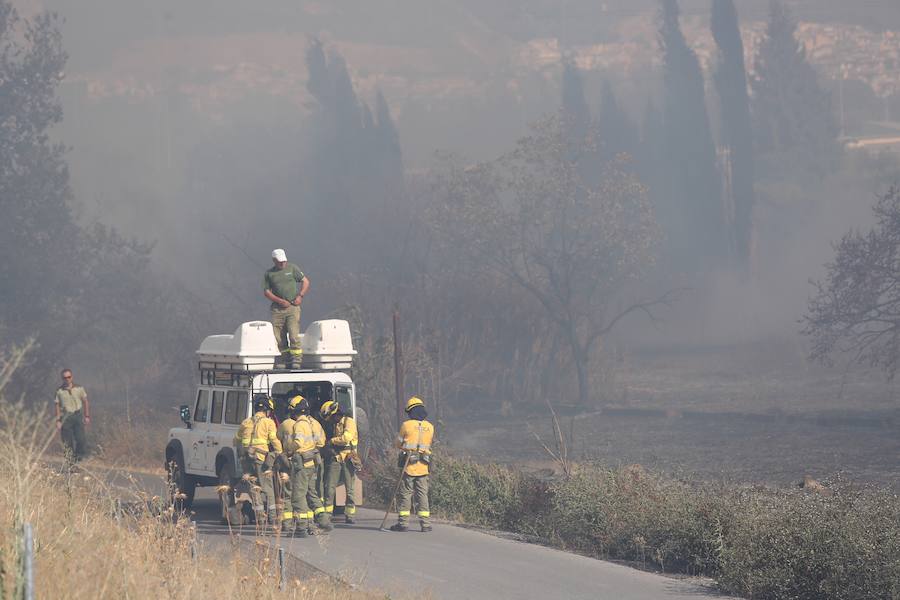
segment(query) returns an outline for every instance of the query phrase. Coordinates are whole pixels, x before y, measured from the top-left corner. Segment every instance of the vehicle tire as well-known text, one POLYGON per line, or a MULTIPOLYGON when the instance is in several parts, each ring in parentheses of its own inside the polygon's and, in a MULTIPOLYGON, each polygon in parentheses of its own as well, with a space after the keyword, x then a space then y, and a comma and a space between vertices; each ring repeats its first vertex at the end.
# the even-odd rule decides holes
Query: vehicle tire
POLYGON ((166 466, 167 470, 167 480, 168 486, 171 491, 172 502, 176 510, 186 511, 190 509, 194 499, 197 483, 197 481, 195 477, 186 473, 184 463, 184 459, 181 452, 175 452, 169 459, 166 466))

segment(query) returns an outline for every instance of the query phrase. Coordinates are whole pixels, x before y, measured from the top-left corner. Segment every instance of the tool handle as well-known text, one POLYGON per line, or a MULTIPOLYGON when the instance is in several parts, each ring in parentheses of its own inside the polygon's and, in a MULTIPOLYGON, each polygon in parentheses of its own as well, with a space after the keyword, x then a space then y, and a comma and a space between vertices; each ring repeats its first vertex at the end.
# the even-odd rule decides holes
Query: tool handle
POLYGON ((396 485, 394 489, 393 494, 390 501, 379 529, 383 530, 385 525, 392 506, 395 501, 396 496, 400 486, 406 467, 408 466, 410 455, 408 452, 407 456, 396 485))

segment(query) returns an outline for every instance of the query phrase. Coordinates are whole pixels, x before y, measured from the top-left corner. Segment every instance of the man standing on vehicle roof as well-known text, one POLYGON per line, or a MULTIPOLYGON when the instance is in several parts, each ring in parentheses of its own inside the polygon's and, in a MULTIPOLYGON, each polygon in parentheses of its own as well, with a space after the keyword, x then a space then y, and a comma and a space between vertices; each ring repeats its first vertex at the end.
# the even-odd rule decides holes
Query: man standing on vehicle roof
POLYGON ((325 430, 328 435, 327 445, 330 449, 329 456, 325 459, 324 476, 325 500, 325 510, 329 517, 333 515, 337 484, 344 482, 346 492, 345 511, 346 524, 355 523, 355 491, 356 469, 350 456, 356 453, 358 442, 357 426, 353 418, 344 414, 337 402, 330 400, 323 403, 320 412, 325 424, 325 430))
POLYGON ((56 426, 61 436, 68 459, 73 462, 77 462, 86 456, 87 450, 85 432, 85 426, 90 424, 89 406, 87 393, 83 387, 74 383, 72 370, 67 368, 61 371, 62 384, 58 389, 55 396, 56 426))
POLYGON ((269 412, 274 410, 273 400, 264 394, 257 394, 253 399, 254 415, 243 421, 239 429, 242 446, 246 451, 251 472, 257 479, 257 486, 253 487, 253 501, 257 524, 265 522, 264 498, 268 504, 268 516, 270 524, 277 525, 276 499, 273 486, 274 460, 283 450, 281 443, 277 436, 275 423, 269 416, 269 412))
POLYGON ((433 425, 426 420, 427 416, 424 403, 420 398, 412 396, 405 407, 408 417, 402 424, 394 445, 401 450, 400 465, 405 466, 398 493, 398 522, 389 529, 393 531, 407 531, 414 498, 422 532, 431 532, 428 492, 429 488, 428 481, 432 453, 431 448, 434 431, 433 425))
POLYGON ((300 368, 302 353, 300 342, 300 318, 302 301, 309 288, 309 280, 296 264, 288 263, 285 250, 276 248, 272 253, 273 267, 264 273, 263 287, 265 297, 271 301, 271 320, 279 350, 287 367, 300 368))
POLYGON ((325 434, 320 423, 309 415, 309 404, 302 396, 296 395, 289 403, 291 430, 284 449, 290 454, 292 467, 291 478, 291 507, 294 519, 295 535, 299 537, 305 537, 310 533, 314 533, 314 519, 324 531, 330 531, 332 527, 329 516, 325 511, 316 488, 316 478, 317 464, 321 462, 320 450, 325 444, 325 434))

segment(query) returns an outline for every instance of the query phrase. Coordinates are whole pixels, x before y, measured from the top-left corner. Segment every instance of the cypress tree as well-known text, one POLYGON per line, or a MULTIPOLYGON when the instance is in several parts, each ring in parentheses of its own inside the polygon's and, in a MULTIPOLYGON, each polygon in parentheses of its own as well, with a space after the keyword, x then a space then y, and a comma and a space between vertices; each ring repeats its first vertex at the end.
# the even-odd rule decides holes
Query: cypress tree
POLYGON ((581 75, 577 67, 569 60, 565 60, 563 64, 561 112, 562 118, 563 133, 570 150, 570 159, 575 160, 580 159, 584 149, 584 141, 589 134, 591 125, 591 116, 586 99, 581 75))
POLYGON ((675 255, 693 268, 698 260, 702 263, 715 262, 727 254, 727 244, 724 232, 725 223, 715 151, 705 104, 704 80, 696 54, 687 44, 679 25, 679 9, 676 0, 661 0, 660 41, 663 53, 664 120, 669 198, 682 224, 675 224, 670 238, 675 255))
POLYGON ((604 80, 601 91, 601 100, 597 120, 597 125, 601 142, 601 158, 606 162, 621 154, 627 154, 631 160, 635 160, 638 152, 638 135, 637 128, 619 104, 617 100, 612 86, 609 80, 604 80))
POLYGON ((733 0, 712 0, 711 29, 718 48, 718 59, 713 80, 720 100, 722 125, 722 141, 727 151, 727 168, 730 173, 730 189, 726 191, 730 196, 733 213, 731 239, 736 260, 742 267, 747 268, 751 257, 753 208, 754 204, 754 173, 753 140, 743 46, 739 26, 738 17, 733 0))

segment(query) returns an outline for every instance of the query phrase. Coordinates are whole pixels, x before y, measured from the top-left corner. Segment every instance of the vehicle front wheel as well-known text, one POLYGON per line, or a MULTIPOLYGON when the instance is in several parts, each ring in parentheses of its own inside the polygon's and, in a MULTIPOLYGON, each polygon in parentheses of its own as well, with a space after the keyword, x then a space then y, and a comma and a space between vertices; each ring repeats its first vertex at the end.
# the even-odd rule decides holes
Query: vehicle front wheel
POLYGON ((173 506, 178 510, 186 511, 190 509, 194 500, 197 483, 195 477, 186 473, 185 469, 183 456, 179 453, 176 453, 167 460, 167 481, 173 506))

